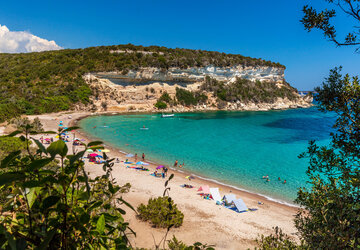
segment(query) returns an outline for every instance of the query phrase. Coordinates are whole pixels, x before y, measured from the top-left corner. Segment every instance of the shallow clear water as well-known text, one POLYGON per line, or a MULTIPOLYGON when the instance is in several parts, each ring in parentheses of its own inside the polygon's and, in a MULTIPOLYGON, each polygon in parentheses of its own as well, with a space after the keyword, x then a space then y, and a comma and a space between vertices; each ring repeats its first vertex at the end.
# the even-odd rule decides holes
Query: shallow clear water
POLYGON ((298 155, 306 150, 309 140, 316 140, 321 144, 327 144, 330 140, 329 134, 335 119, 333 115, 321 113, 314 108, 279 111, 257 112, 220 112, 175 114, 175 118, 161 118, 160 114, 145 114, 89 117, 81 121, 80 125, 86 132, 127 152, 136 153, 140 156, 144 152, 149 160, 172 166, 175 160, 179 160, 179 163, 185 162, 185 169, 194 173, 251 191, 277 199, 290 202, 294 200, 298 187, 306 185, 307 178, 305 174, 308 159, 299 159, 298 155), (269 175, 270 183, 261 178, 265 175, 269 175), (278 180, 278 176, 282 180, 286 179, 287 185, 278 180), (139 129, 145 125, 149 130, 139 129), (101 127, 105 124, 110 127, 101 127))

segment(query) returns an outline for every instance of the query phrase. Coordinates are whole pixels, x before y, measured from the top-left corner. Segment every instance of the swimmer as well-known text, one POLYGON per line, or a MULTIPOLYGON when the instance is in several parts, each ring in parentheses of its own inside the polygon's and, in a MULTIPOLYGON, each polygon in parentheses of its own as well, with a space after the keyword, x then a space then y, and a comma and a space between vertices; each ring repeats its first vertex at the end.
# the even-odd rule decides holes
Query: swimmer
POLYGON ((97 127, 95 126, 92 128, 95 129, 97 127))
POLYGON ((284 180, 283 184, 286 184, 286 180, 284 180))
POLYGON ((263 176, 262 179, 269 179, 269 176, 267 175, 265 176, 263 176))
POLYGON ((268 177, 266 180, 266 182, 269 182, 270 181, 268 177))
POLYGON ((280 177, 278 177, 278 181, 281 181, 280 177))

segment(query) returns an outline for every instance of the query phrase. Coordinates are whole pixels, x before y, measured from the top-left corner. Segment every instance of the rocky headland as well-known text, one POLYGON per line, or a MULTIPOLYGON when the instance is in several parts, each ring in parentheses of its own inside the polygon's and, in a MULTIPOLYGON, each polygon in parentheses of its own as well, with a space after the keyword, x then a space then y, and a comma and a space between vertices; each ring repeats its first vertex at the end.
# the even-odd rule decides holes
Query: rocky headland
POLYGON ((296 90, 286 83, 284 77, 284 68, 270 67, 266 66, 246 67, 241 66, 221 67, 208 66, 199 68, 195 67, 183 69, 173 67, 166 70, 152 67, 148 68, 142 68, 138 70, 130 70, 126 72, 104 72, 88 74, 84 76, 85 82, 89 85, 93 92, 91 99, 93 104, 90 106, 77 106, 76 109, 98 111, 105 110, 123 112, 178 112, 201 111, 230 110, 242 110, 257 111, 276 110, 294 108, 305 108, 311 106, 312 97, 308 96, 303 97, 298 94, 296 90), (270 102, 257 100, 245 102, 241 100, 221 101, 213 92, 202 88, 207 77, 223 82, 225 86, 235 83, 237 79, 244 79, 254 82, 267 82, 279 89, 284 88, 292 92, 292 98, 283 97, 279 96, 270 102), (165 91, 171 98, 175 99, 177 88, 184 89, 194 93, 198 91, 207 96, 207 101, 194 105, 183 105, 176 103, 160 110, 154 106, 165 91), (123 81, 127 84, 116 84, 115 81, 123 81))

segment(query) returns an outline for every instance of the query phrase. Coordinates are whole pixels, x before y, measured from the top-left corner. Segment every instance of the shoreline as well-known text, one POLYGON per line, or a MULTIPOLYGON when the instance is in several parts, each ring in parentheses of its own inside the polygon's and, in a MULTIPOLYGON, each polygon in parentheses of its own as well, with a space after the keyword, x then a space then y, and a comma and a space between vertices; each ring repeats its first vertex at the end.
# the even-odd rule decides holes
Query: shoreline
MULTIPOLYGON (((293 220, 298 208, 270 200, 265 197, 222 184, 212 180, 208 180, 197 177, 193 180, 185 179, 186 173, 169 168, 168 177, 173 172, 174 178, 168 183, 171 188, 170 195, 184 215, 184 221, 181 227, 171 229, 168 239, 175 235, 177 239, 189 244, 200 242, 210 245, 215 245, 215 249, 252 249, 257 246, 255 240, 261 235, 268 235, 274 232, 273 228, 278 226, 291 237, 298 241, 293 220), (221 195, 232 193, 243 200, 248 208, 258 209, 253 212, 238 213, 217 204, 212 200, 207 200, 198 195, 197 189, 205 184, 211 187, 219 187, 221 195), (195 187, 188 189, 180 186, 184 184, 189 184, 195 187), (213 237, 208 237, 210 232, 213 237), (259 201, 264 202, 260 206, 259 201)), ((158 166, 152 162, 147 168, 151 171, 141 171, 128 168, 122 161, 125 161, 125 153, 118 148, 105 143, 110 152, 106 154, 111 158, 118 158, 121 162, 114 164, 112 174, 118 185, 131 184, 130 192, 120 195, 136 209, 141 204, 147 204, 148 200, 163 195, 164 185, 167 178, 155 178, 149 174, 158 166)), ((130 242, 134 248, 154 248, 154 241, 159 242, 164 236, 166 229, 154 228, 147 222, 140 221, 133 210, 122 206, 126 213, 123 218, 129 223, 131 228, 140 236, 130 236, 130 242)), ((44 131, 57 131, 59 121, 63 121, 65 127, 74 126, 86 117, 95 115, 89 112, 63 112, 33 116, 28 116, 31 120, 38 117, 44 126, 44 131)), ((92 178, 104 174, 101 165, 95 164, 85 161, 85 169, 92 178)), ((79 129, 74 135, 87 143, 92 140, 92 136, 79 129)), ((67 144, 70 152, 73 148, 71 133, 70 140, 67 144)), ((81 150, 83 146, 75 146, 74 150, 81 150)), ((108 116, 113 112, 106 112, 108 116)))
MULTIPOLYGON (((190 175, 200 179, 209 183, 207 184, 219 185, 225 188, 233 189, 243 193, 241 194, 245 193, 250 196, 258 197, 259 201, 267 201, 272 202, 289 207, 297 209, 301 207, 297 205, 284 200, 279 199, 259 193, 248 190, 244 187, 239 187, 233 184, 223 182, 215 179, 211 177, 206 177, 199 174, 186 169, 176 169, 170 166, 168 166, 169 171, 175 173, 180 174, 186 176, 190 175)), ((84 119, 88 117, 101 116, 106 115, 110 116, 123 115, 130 115, 135 113, 125 113, 115 114, 111 113, 107 114, 85 115, 80 117, 71 122, 68 126, 76 126, 80 127, 81 135, 84 136, 87 141, 98 140, 102 139, 85 132, 78 124, 84 119)), ((126 151, 126 149, 117 146, 103 140, 104 145, 111 149, 115 152, 117 152, 121 154, 125 157, 126 154, 131 153, 126 151)), ((163 165, 155 161, 149 161, 147 160, 145 161, 151 163, 149 164, 154 166, 163 165)), ((143 112, 140 114, 154 114, 147 112, 143 112)), ((207 112, 218 112, 216 111, 204 111, 207 112)), ((278 111, 277 109, 272 111, 278 111)), ((245 111, 248 112, 253 112, 251 111, 245 111)), ((263 112, 268 112, 267 110, 263 112)))

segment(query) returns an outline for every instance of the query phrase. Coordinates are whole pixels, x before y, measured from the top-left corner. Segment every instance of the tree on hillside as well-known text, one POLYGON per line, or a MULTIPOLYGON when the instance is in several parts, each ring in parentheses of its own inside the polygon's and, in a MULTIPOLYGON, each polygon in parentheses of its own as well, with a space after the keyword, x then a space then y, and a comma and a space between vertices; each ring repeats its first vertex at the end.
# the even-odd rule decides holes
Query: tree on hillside
POLYGON ((313 29, 317 29, 321 30, 326 38, 333 42, 338 46, 345 46, 360 45, 360 39, 358 36, 360 33, 360 6, 358 0, 324 0, 334 5, 339 9, 351 17, 355 24, 353 30, 347 31, 347 35, 342 39, 337 38, 337 31, 335 27, 330 21, 335 17, 337 13, 335 9, 327 9, 320 11, 318 11, 312 7, 307 5, 303 7, 304 16, 301 20, 306 30, 310 32, 313 29))

